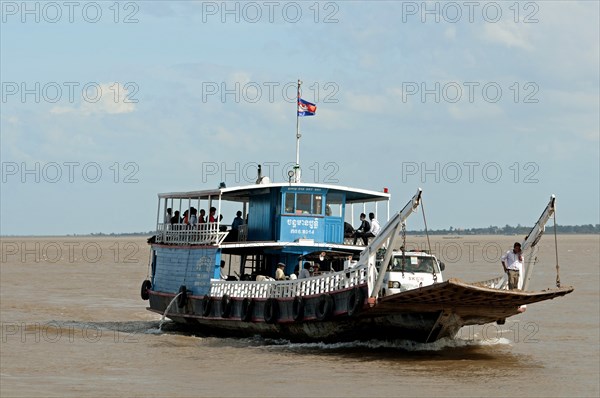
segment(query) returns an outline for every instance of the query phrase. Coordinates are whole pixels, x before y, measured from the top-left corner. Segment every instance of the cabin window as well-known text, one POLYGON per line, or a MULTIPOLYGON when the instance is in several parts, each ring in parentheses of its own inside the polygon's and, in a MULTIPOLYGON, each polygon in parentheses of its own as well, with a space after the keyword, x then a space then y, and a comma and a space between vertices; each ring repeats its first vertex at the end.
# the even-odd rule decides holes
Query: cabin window
POLYGON ((327 196, 327 203, 325 211, 326 216, 330 216, 341 217, 342 215, 342 203, 343 195, 339 193, 329 193, 327 196))
POLYGON ((286 193, 285 196, 285 213, 294 213, 295 211, 295 194, 293 193, 286 193))
POLYGON ((321 214, 322 212, 322 195, 313 195, 313 214, 321 214))
POLYGON ((304 215, 308 214, 321 215, 323 212, 324 200, 324 196, 321 194, 286 192, 284 195, 284 213, 291 214, 304 215))
POLYGON ((307 194, 299 193, 298 195, 297 193, 296 208, 296 214, 310 214, 312 213, 311 208, 311 199, 312 195, 311 194, 307 194))

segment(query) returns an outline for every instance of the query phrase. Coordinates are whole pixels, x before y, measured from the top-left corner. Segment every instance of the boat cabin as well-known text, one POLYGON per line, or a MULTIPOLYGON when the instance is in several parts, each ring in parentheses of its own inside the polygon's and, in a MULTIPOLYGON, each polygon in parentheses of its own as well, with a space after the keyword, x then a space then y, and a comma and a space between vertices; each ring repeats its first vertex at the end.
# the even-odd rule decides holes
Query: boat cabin
POLYGON ((373 212, 382 225, 389 219, 389 193, 358 189, 335 185, 295 183, 268 183, 228 188, 224 186, 210 190, 164 193, 158 195, 156 234, 152 243, 154 256, 165 250, 211 250, 210 259, 213 270, 207 272, 216 280, 223 275, 220 265, 222 260, 228 260, 226 275, 236 274, 239 279, 245 274, 259 273, 273 277, 279 261, 286 264, 285 275, 290 275, 298 264, 300 257, 312 252, 337 250, 346 251, 349 255, 358 253, 365 247, 352 244, 351 228, 359 226, 358 214, 373 212), (234 224, 232 221, 239 210, 242 218, 234 224))

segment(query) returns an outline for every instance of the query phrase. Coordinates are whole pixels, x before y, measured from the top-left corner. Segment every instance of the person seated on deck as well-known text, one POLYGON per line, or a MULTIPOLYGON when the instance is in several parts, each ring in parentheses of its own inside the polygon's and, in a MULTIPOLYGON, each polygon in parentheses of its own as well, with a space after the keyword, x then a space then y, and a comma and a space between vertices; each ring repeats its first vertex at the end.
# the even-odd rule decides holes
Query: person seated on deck
POLYGON ((173 224, 179 224, 181 220, 180 219, 180 213, 177 209, 177 211, 175 211, 174 216, 171 218, 170 223, 173 224))
POLYGON ((189 219, 189 212, 190 211, 186 210, 185 211, 183 214, 183 224, 186 224, 187 226, 189 219))
POLYGON ((310 272, 309 270, 311 266, 309 262, 305 262, 302 269, 299 274, 298 279, 310 278, 310 272))
POLYGON ((170 224, 171 222, 171 218, 173 217, 172 213, 172 209, 171 208, 167 208, 164 220, 164 224, 170 224))
POLYGON ((370 226, 370 230, 363 235, 362 239, 365 246, 368 245, 368 238, 372 237, 376 237, 379 233, 381 228, 380 229, 380 225, 378 221, 375 217, 374 213, 369 213, 370 226))
POLYGON ((285 264, 280 262, 279 264, 278 262, 277 269, 275 275, 275 280, 285 280, 286 278, 285 271, 284 271, 286 266, 285 264))
POLYGON ((350 223, 346 222, 344 222, 344 238, 351 238, 353 237, 354 229, 350 223))
POLYGON ((299 271, 299 267, 300 266, 296 265, 292 274, 290 274, 289 279, 292 280, 297 280, 298 278, 299 271))
POLYGON ((206 223, 206 216, 205 218, 206 213, 204 209, 200 209, 200 213, 198 219, 198 224, 201 224, 206 223))
POLYGON ((370 225, 368 221, 366 220, 366 216, 363 212, 360 215, 361 224, 358 229, 354 232, 353 237, 354 237, 353 244, 354 245, 356 245, 358 237, 362 238, 363 242, 366 245, 365 241, 367 240, 366 234, 370 231, 370 225))

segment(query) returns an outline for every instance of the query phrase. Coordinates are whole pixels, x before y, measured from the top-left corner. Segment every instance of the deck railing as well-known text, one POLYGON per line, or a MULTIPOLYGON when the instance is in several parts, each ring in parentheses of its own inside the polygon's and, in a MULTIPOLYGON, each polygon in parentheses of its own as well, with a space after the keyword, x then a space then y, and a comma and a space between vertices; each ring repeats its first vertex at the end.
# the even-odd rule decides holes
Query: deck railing
POLYGON ((221 297, 226 294, 231 297, 243 298, 247 297, 256 298, 292 298, 296 296, 318 295, 365 284, 368 279, 367 265, 355 268, 332 273, 324 274, 310 278, 293 280, 279 281, 263 281, 259 282, 251 281, 232 281, 212 280, 211 285, 210 296, 215 297, 221 297))
POLYGON ((181 224, 159 223, 156 235, 156 243, 191 245, 193 244, 202 245, 218 245, 222 243, 229 232, 219 230, 219 223, 205 223, 192 226, 185 224, 181 224))

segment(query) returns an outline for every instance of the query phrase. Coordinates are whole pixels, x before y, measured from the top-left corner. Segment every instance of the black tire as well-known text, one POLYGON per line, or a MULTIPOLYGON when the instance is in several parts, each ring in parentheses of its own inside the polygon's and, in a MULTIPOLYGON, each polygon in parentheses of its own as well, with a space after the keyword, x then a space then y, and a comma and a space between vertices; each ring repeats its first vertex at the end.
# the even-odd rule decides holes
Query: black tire
POLYGON ((252 299, 248 298, 244 298, 241 304, 241 320, 245 322, 248 322, 252 320, 253 314, 254 302, 252 299))
POLYGON ((332 316, 334 304, 334 301, 331 295, 324 294, 319 297, 315 311, 317 320, 321 321, 328 320, 332 316))
POLYGON ((208 317, 210 315, 211 311, 212 301, 211 297, 207 296, 205 296, 202 301, 202 314, 204 317, 208 317))
POLYGON ((277 300, 273 298, 269 298, 265 303, 263 312, 265 322, 270 323, 275 323, 279 316, 279 304, 277 300))
POLYGON ((223 318, 227 318, 230 316, 232 305, 232 301, 228 294, 226 294, 222 296, 221 303, 221 317, 223 318))
POLYGON ((141 287, 141 298, 144 300, 148 300, 149 298, 149 294, 148 290, 151 290, 152 286, 150 280, 144 280, 141 287))
POLYGON ((179 295, 177 298, 177 306, 180 308, 184 308, 187 303, 187 290, 185 285, 181 285, 179 291, 179 295))
POLYGON ((350 293, 348 297, 347 304, 348 316, 352 317, 357 315, 361 311, 364 304, 364 295, 363 291, 359 288, 355 287, 350 293))
POLYGON ((303 319, 304 315, 304 299, 300 296, 296 296, 293 302, 292 313, 294 321, 300 321, 303 319))

